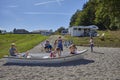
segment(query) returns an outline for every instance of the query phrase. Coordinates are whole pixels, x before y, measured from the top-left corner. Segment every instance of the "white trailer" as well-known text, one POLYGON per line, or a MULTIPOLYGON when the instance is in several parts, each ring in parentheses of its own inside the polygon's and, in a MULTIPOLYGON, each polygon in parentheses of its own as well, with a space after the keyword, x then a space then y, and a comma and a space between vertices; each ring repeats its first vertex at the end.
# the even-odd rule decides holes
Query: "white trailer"
POLYGON ((72 36, 96 36, 97 34, 96 29, 97 31, 98 27, 94 25, 89 25, 91 26, 73 26, 69 28, 69 34, 72 36))

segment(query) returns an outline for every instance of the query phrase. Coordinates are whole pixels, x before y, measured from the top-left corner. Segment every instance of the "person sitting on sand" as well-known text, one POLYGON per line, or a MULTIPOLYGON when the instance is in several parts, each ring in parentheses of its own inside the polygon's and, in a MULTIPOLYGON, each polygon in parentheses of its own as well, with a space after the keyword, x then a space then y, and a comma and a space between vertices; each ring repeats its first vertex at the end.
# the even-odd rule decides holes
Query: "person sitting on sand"
POLYGON ((56 57, 56 55, 57 53, 59 58, 60 56, 60 48, 55 48, 55 50, 50 53, 50 57, 52 58, 56 57))
POLYGON ((48 40, 47 40, 45 44, 45 48, 44 46, 46 52, 50 52, 52 50, 52 46, 50 44, 48 40))
POLYGON ((76 54, 77 52, 77 48, 75 44, 71 44, 73 45, 70 45, 69 50, 70 48, 70 54, 76 54))

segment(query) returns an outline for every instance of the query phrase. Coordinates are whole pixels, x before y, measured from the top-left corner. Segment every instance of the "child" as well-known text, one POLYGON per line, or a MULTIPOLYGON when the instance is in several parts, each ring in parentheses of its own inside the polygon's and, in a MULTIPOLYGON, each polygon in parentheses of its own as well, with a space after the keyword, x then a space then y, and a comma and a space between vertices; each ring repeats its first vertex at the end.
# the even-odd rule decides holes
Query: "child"
POLYGON ((52 50, 52 46, 50 44, 48 40, 47 40, 45 44, 45 48, 44 46, 46 52, 50 52, 52 50))
POLYGON ((70 50, 70 54, 76 54, 77 53, 77 49, 76 45, 72 44, 69 48, 70 50))
POLYGON ((27 52, 23 54, 19 54, 16 47, 15 43, 13 43, 12 42, 11 47, 9 50, 10 56, 23 57, 28 58, 29 56, 28 57, 29 52, 27 50, 27 52))
POLYGON ((17 56, 18 54, 18 53, 15 43, 13 43, 12 42, 11 47, 9 50, 10 56, 17 56))
POLYGON ((89 42, 90 42, 91 53, 92 51, 93 53, 94 42, 93 43, 93 38, 91 37, 89 42))
POLYGON ((63 40, 60 36, 57 40, 57 47, 59 47, 62 52, 63 50, 63 40))
POLYGON ((58 55, 61 55, 61 53, 63 50, 63 42, 64 42, 62 38, 61 39, 61 35, 57 40, 57 47, 60 48, 60 54, 58 55))
POLYGON ((55 50, 50 53, 50 57, 52 58, 56 57, 56 53, 58 53, 58 57, 60 57, 60 48, 55 48, 55 50))
POLYGON ((55 40, 54 45, 54 50, 57 46, 57 40, 55 40))
POLYGON ((25 58, 30 58, 29 53, 29 51, 28 51, 21 56, 25 58))

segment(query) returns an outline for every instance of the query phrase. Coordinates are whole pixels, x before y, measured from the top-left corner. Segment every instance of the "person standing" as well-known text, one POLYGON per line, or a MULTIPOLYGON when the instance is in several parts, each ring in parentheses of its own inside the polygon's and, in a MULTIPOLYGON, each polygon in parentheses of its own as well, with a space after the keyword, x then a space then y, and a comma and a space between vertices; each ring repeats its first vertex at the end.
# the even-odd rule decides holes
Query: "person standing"
POLYGON ((57 45, 58 43, 57 47, 60 48, 60 54, 61 56, 61 51, 63 51, 63 40, 60 36, 57 41, 57 45))
POLYGON ((54 43, 54 50, 57 46, 57 40, 55 40, 54 43))
POLYGON ((92 52, 93 52, 94 43, 93 38, 94 37, 91 37, 89 42, 90 42, 91 53, 92 52))

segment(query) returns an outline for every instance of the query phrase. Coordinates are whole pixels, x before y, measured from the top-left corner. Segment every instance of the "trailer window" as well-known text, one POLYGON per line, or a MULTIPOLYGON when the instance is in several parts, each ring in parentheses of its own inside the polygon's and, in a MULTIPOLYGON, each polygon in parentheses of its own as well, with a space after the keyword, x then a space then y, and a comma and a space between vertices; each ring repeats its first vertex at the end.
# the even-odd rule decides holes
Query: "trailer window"
POLYGON ((79 32, 81 29, 82 28, 78 28, 79 32))
POLYGON ((77 28, 74 28, 74 30, 77 30, 77 28))

